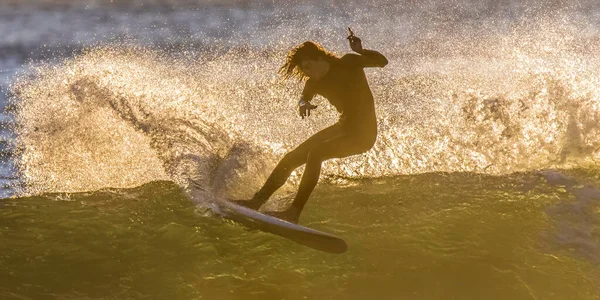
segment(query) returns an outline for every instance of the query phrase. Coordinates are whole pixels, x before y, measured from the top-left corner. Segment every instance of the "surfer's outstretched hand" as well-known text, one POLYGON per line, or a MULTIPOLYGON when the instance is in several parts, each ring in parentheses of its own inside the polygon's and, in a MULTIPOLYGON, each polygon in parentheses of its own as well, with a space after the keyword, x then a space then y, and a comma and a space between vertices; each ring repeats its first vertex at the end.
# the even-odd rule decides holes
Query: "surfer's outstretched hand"
POLYGON ((355 36, 352 30, 348 27, 349 35, 347 38, 349 40, 350 48, 354 51, 358 53, 361 53, 363 50, 361 39, 355 36))
POLYGON ((306 117, 310 116, 310 111, 317 108, 317 106, 315 105, 310 104, 310 103, 303 100, 300 100, 299 105, 299 109, 298 107, 300 117, 303 119, 306 117))

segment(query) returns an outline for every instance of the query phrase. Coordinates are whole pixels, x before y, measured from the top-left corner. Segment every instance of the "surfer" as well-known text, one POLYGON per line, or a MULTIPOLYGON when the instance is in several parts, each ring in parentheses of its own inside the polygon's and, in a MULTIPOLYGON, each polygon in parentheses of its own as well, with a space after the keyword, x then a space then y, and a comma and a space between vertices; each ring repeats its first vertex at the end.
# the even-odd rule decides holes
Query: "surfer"
POLYGON ((277 189, 281 187, 295 169, 305 164, 305 169, 296 195, 291 206, 287 210, 279 212, 266 212, 271 215, 294 223, 298 221, 300 214, 319 179, 322 161, 334 158, 341 158, 366 152, 375 144, 377 133, 377 124, 373 98, 363 68, 368 67, 385 67, 388 62, 385 56, 376 51, 364 49, 360 40, 348 27, 350 48, 357 54, 346 54, 340 58, 312 41, 305 42, 290 51, 280 71, 284 79, 296 78, 301 81, 306 81, 298 105, 299 114, 302 119, 310 116, 312 110, 318 107, 310 102, 315 95, 320 95, 328 100, 340 114, 338 122, 318 132, 284 156, 274 169, 261 189, 249 200, 234 200, 235 203, 253 209, 259 209, 277 189))

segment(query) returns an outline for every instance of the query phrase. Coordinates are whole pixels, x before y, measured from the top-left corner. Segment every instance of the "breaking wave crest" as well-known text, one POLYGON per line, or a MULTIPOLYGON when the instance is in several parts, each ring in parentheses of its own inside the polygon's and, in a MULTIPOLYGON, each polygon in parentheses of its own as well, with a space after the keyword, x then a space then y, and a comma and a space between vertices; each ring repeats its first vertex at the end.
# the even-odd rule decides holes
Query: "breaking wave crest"
MULTIPOLYGON (((203 189, 244 197, 260 186, 281 156, 316 131, 337 121, 336 111, 322 99, 314 99, 320 107, 308 121, 297 118, 295 104, 302 87, 298 82, 282 82, 277 71, 286 51, 298 41, 284 41, 282 45, 261 49, 238 47, 225 50, 174 53, 149 47, 114 45, 94 48, 59 63, 39 66, 33 73, 16 80, 11 89, 16 107, 21 177, 27 182, 23 194, 85 191, 108 187, 131 187, 150 181, 167 179, 186 187, 193 183, 203 189)), ((439 49, 424 50, 425 41, 400 46, 387 43, 379 50, 390 58, 391 63, 387 68, 367 71, 378 111, 379 137, 374 149, 363 155, 329 161, 324 164, 323 173, 330 178, 363 178, 434 172, 475 172, 498 174, 568 165, 583 165, 595 162, 600 156, 600 105, 598 44, 581 37, 581 27, 570 24, 546 23, 542 25, 517 26, 507 34, 496 34, 474 41, 463 35, 439 43, 439 49)), ((299 172, 292 174, 292 184, 298 181, 299 172)), ((386 37, 371 37, 376 43, 386 37)))

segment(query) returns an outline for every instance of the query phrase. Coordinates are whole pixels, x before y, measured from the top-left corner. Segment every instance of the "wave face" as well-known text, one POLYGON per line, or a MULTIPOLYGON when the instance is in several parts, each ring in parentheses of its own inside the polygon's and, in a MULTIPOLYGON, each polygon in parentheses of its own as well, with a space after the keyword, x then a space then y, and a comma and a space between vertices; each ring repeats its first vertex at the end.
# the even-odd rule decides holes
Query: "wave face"
MULTIPOLYGON (((288 49, 307 39, 314 39, 339 55, 347 52, 343 32, 350 16, 322 16, 299 34, 302 22, 294 18, 285 24, 274 14, 265 24, 247 30, 261 36, 261 45, 246 37, 239 37, 229 47, 218 44, 201 50, 180 45, 177 50, 138 45, 134 42, 100 45, 56 62, 42 64, 13 82, 11 92, 16 111, 19 158, 18 167, 25 183, 22 194, 87 191, 107 187, 130 187, 157 180, 171 180, 185 187, 193 183, 203 189, 245 197, 259 187, 281 156, 312 134, 336 121, 337 113, 322 98, 314 99, 320 107, 309 120, 299 120, 295 105, 303 84, 283 81, 276 73, 288 49)), ((383 11, 363 11, 364 22, 354 28, 366 47, 382 51, 392 63, 385 68, 366 71, 376 102, 380 133, 376 145, 367 154, 325 162, 323 172, 328 178, 368 178, 430 172, 470 172, 501 174, 559 166, 590 165, 600 158, 600 134, 599 44, 597 29, 573 18, 551 16, 506 23, 502 20, 486 19, 475 30, 468 21, 432 29, 410 20, 401 20, 383 11)), ((293 173, 293 183, 298 181, 299 173, 293 173)))

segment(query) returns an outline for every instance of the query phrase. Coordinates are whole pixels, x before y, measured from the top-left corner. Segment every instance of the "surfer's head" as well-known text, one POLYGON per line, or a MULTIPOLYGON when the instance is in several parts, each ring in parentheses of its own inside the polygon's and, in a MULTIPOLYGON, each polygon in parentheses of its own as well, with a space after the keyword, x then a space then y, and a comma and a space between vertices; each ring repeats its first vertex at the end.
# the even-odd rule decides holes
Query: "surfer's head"
POLYGON ((302 80, 309 78, 319 79, 329 71, 330 63, 333 61, 339 59, 332 53, 327 51, 321 46, 311 41, 307 41, 296 47, 289 52, 284 63, 280 69, 280 72, 285 79, 288 79, 292 77, 302 80))

